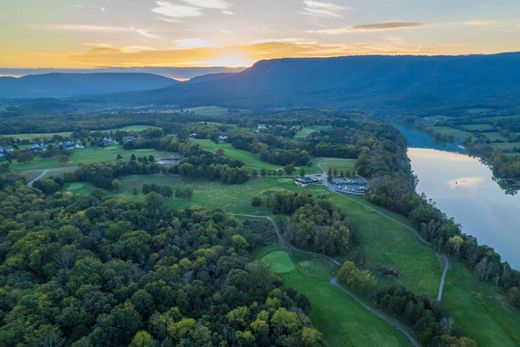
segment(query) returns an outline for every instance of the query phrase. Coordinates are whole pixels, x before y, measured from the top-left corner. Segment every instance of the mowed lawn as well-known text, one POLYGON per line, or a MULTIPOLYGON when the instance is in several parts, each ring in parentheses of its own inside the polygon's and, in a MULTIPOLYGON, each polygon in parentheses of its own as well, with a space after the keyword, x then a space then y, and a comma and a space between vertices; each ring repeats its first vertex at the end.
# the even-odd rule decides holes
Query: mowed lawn
POLYGON ((355 168, 356 160, 354 159, 330 158, 314 158, 312 161, 313 165, 319 165, 323 170, 328 171, 329 169, 336 170, 338 174, 342 171, 346 174, 355 172, 355 168))
POLYGON ((115 161, 119 153, 125 160, 129 160, 132 154, 134 154, 138 157, 152 155, 156 158, 171 156, 173 153, 159 151, 152 149, 141 149, 127 150, 119 145, 113 145, 102 148, 98 147, 90 147, 89 148, 74 150, 67 163, 61 163, 57 157, 49 158, 42 158, 38 156, 34 156, 34 160, 26 163, 19 163, 15 161, 9 167, 14 171, 40 170, 64 167, 73 167, 82 164, 93 163, 107 161, 115 161))
MULTIPOLYGON (((316 327, 322 332, 330 347, 357 346, 363 347, 384 346, 410 346, 408 340, 398 331, 389 324, 367 310, 338 288, 330 284, 330 280, 333 276, 334 268, 330 263, 319 258, 296 252, 289 253, 282 248, 268 247, 269 252, 261 257, 262 261, 272 264, 273 270, 278 272, 286 286, 294 289, 308 298, 311 306, 310 317, 316 327)), ((262 254, 266 252, 258 252, 262 254)))
MULTIPOLYGON (((440 256, 433 251, 431 247, 421 242, 416 235, 402 225, 407 225, 407 219, 370 204, 358 197, 345 197, 329 192, 321 186, 298 187, 288 178, 259 178, 242 185, 224 185, 217 182, 197 181, 186 181, 179 177, 165 176, 139 176, 122 180, 121 191, 113 195, 141 201, 145 198, 140 191, 143 183, 169 184, 173 187, 191 185, 194 190, 193 200, 189 201, 174 198, 165 200, 167 206, 178 208, 198 206, 206 208, 222 208, 228 212, 264 215, 271 214, 263 207, 255 208, 250 205, 251 196, 265 196, 274 191, 305 191, 318 195, 329 196, 339 208, 343 210, 351 221, 359 241, 359 246, 352 246, 353 252, 358 247, 363 251, 366 267, 373 270, 379 266, 392 267, 400 273, 398 278, 378 278, 379 287, 402 284, 417 294, 424 294, 435 300, 443 267, 440 256), (383 212, 395 220, 390 220, 377 213, 373 209, 383 212), (133 187, 139 191, 137 196, 132 195, 133 187)), ((511 309, 492 286, 481 281, 461 263, 452 259, 450 264, 443 303, 454 318, 455 327, 462 329, 469 336, 477 341, 480 346, 520 346, 520 312, 511 309)), ((374 333, 373 329, 349 331, 349 325, 354 323, 347 321, 340 323, 338 316, 343 315, 350 317, 349 312, 357 312, 354 316, 361 315, 351 302, 341 303, 337 300, 349 300, 342 292, 332 286, 328 286, 328 280, 324 278, 316 278, 301 270, 306 261, 299 261, 296 271, 282 274, 285 283, 308 296, 313 306, 311 317, 326 335, 332 346, 341 341, 351 341, 355 346, 358 340, 349 340, 347 336, 356 336, 356 331, 362 331, 359 338, 374 333), (336 299, 340 293, 344 299, 336 299)), ((89 193, 85 186, 72 187, 83 193, 89 193)), ((307 272, 310 266, 304 266, 307 272)), ((365 319, 378 319, 374 317, 365 319)))
MULTIPOLYGON (((262 169, 269 170, 274 170, 283 169, 283 167, 266 162, 260 159, 260 155, 243 150, 236 149, 230 143, 216 143, 210 140, 205 139, 201 140, 193 140, 206 150, 215 153, 219 149, 224 149, 224 154, 227 158, 242 161, 248 168, 260 170, 262 169)), ((307 174, 312 173, 318 173, 319 169, 314 165, 302 167, 307 174)), ((294 174, 299 174, 301 167, 296 167, 294 174)))

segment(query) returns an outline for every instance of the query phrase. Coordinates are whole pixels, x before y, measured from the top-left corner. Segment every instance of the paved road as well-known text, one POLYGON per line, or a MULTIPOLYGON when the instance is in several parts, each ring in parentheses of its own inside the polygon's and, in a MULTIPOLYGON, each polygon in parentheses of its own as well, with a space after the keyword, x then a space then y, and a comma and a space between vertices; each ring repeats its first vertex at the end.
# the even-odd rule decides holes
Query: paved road
MULTIPOLYGON (((330 284, 336 286, 352 298, 370 312, 374 314, 394 327, 404 335, 414 347, 420 347, 419 343, 408 330, 406 326, 382 312, 372 307, 366 303, 356 295, 336 282, 337 281, 335 276, 330 280, 330 284)), ((235 214, 236 216, 240 216, 250 218, 264 219, 269 221, 272 225, 281 243, 287 248, 315 256, 321 257, 327 259, 337 266, 342 265, 335 259, 323 254, 299 249, 293 246, 288 242, 285 239, 281 233, 277 224, 271 216, 262 216, 246 214, 235 214)))
MULTIPOLYGON (((432 248, 432 244, 425 240, 417 231, 417 230, 389 215, 373 207, 368 204, 353 198, 343 193, 338 192, 334 184, 332 184, 327 180, 325 170, 321 166, 319 162, 317 165, 323 172, 323 185, 330 191, 335 193, 344 198, 363 206, 369 210, 376 213, 393 222, 401 226, 410 231, 423 243, 432 248)), ((449 260, 447 254, 440 254, 444 264, 443 272, 440 280, 438 293, 437 297, 437 301, 441 303, 444 290, 445 282, 447 275, 449 267, 449 260)))
POLYGON ((32 180, 27 183, 28 186, 31 187, 33 186, 34 182, 35 182, 42 178, 46 175, 48 174, 49 170, 44 170, 41 174, 32 180))

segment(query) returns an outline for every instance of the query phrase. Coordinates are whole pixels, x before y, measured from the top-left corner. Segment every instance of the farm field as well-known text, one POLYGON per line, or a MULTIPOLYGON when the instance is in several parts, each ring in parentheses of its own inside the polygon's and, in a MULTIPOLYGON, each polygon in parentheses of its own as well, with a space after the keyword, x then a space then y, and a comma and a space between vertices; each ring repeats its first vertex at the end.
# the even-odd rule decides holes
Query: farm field
POLYGON ((37 139, 42 140, 49 139, 56 135, 59 136, 66 137, 70 136, 73 132, 57 132, 55 133, 32 133, 12 134, 8 134, 6 135, 0 134, 0 138, 15 138, 21 140, 29 140, 29 141, 37 139))
POLYGON ((164 157, 172 155, 172 153, 159 151, 152 149, 143 149, 127 150, 118 145, 112 145, 103 148, 97 147, 90 147, 73 151, 67 163, 61 163, 57 157, 49 158, 42 158, 38 156, 35 156, 33 161, 25 163, 19 163, 15 161, 10 166, 13 171, 17 171, 38 170, 65 167, 74 167, 80 164, 85 164, 99 162, 116 160, 117 155, 119 154, 127 161, 133 153, 138 157, 152 155, 156 158, 164 157))
POLYGON ((183 109, 184 112, 192 112, 202 116, 222 116, 226 115, 230 112, 227 108, 215 106, 197 106, 199 107, 195 107, 183 109))
MULTIPOLYGON (((260 159, 258 155, 247 151, 234 148, 230 143, 216 143, 210 140, 193 140, 197 143, 204 149, 208 151, 215 152, 219 149, 223 149, 226 157, 234 160, 238 160, 244 163, 248 168, 260 170, 262 169, 269 170, 274 170, 283 169, 283 167, 266 162, 260 159)), ((317 173, 320 171, 315 165, 303 167, 306 173, 317 173)), ((296 167, 295 174, 299 174, 300 167, 296 167)))

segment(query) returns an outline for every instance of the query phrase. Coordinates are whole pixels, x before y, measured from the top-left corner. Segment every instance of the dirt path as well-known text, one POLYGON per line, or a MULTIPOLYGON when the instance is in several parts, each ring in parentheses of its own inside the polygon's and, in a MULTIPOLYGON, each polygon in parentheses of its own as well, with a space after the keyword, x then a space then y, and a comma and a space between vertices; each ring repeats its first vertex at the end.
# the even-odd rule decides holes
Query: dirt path
MULTIPOLYGON (((391 325, 404 335, 414 347, 420 347, 419 343, 408 330, 406 326, 382 312, 372 307, 366 303, 356 295, 336 282, 337 281, 335 276, 330 280, 330 284, 337 287, 370 312, 391 325)), ((342 264, 340 262, 333 258, 323 254, 299 249, 293 246, 285 240, 277 224, 271 216, 262 216, 246 214, 234 214, 234 215, 248 218, 265 219, 271 223, 278 238, 283 245, 289 249, 315 256, 321 257, 328 260, 338 267, 342 264)))
MULTIPOLYGON (((337 194, 342 197, 360 205, 366 208, 371 211, 376 213, 393 222, 401 226, 410 231, 423 243, 431 247, 433 246, 421 236, 415 229, 391 216, 373 207, 368 204, 358 200, 336 191, 333 186, 329 184, 326 178, 323 179, 323 184, 328 190, 337 194)), ((442 253, 438 255, 440 255, 444 264, 443 272, 439 284, 439 288, 437 297, 437 301, 441 303, 444 290, 445 282, 447 275, 449 267, 449 259, 447 255, 442 253)), ((324 177, 326 173, 318 161, 317 167, 321 169, 324 177)))

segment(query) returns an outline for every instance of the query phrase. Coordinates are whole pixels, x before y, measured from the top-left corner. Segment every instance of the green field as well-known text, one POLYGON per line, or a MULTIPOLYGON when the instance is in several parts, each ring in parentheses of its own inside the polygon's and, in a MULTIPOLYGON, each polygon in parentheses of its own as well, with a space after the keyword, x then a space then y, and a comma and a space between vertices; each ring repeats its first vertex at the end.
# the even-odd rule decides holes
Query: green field
MULTIPOLYGON (((386 278, 378 276, 379 287, 402 284, 417 294, 423 294, 435 299, 442 270, 442 262, 440 256, 435 253, 430 246, 424 244, 409 230, 405 227, 409 223, 403 217, 366 203, 362 198, 342 196, 329 192, 320 186, 296 187, 289 178, 272 178, 256 179, 242 185, 224 185, 216 182, 198 181, 184 181, 180 177, 164 176, 138 176, 122 180, 121 191, 114 195, 142 201, 144 196, 139 192, 144 183, 168 184, 173 187, 191 185, 194 190, 193 201, 187 201, 173 198, 165 201, 166 206, 177 208, 197 206, 208 208, 222 208, 229 212, 265 215, 270 213, 263 207, 255 208, 250 205, 250 197, 260 195, 265 196, 271 192, 284 190, 299 191, 305 190, 317 194, 329 196, 339 208, 343 210, 351 221, 359 240, 359 245, 351 247, 351 252, 347 258, 360 251, 364 254, 366 268, 373 270, 379 266, 392 267, 400 273, 398 278, 386 278), (131 194, 134 187, 139 191, 137 197, 131 194), (391 220, 373 211, 380 211, 395 221, 391 220)), ((506 305, 493 287, 481 281, 463 265, 452 259, 445 289, 444 305, 451 312, 456 326, 478 342, 480 346, 493 346, 495 341, 500 341, 500 346, 518 346, 520 342, 520 313, 506 305)), ((285 283, 308 296, 313 306, 311 316, 333 345, 342 340, 360 343, 356 338, 356 332, 348 329, 352 321, 337 322, 337 317, 353 310, 368 313, 361 308, 353 308, 356 304, 352 302, 338 289, 327 284, 331 269, 327 273, 328 279, 312 277, 307 272, 317 264, 303 260, 293 261, 297 270, 282 274, 285 283), (343 294, 342 299, 338 299, 339 294, 343 294)), ((69 191, 76 190, 82 193, 89 193, 86 186, 68 186, 69 191)), ((373 334, 377 330, 372 329, 361 334, 359 338, 373 334)), ((370 314, 366 319, 378 319, 370 314)), ((284 259, 278 256, 274 259, 284 259)))
POLYGON ((204 116, 222 116, 226 115, 230 112, 227 108, 215 106, 198 106, 200 107, 195 107, 183 109, 183 111, 188 112, 192 112, 199 115, 204 116))
POLYGON ((280 248, 268 247, 269 253, 263 255, 262 260, 268 259, 275 271, 279 269, 284 269, 280 275, 285 285, 292 288, 303 294, 309 299, 311 306, 310 318, 324 335, 330 347, 357 346, 365 347, 380 346, 410 346, 408 340, 398 331, 389 324, 371 313, 338 288, 329 282, 333 275, 335 269, 330 263, 319 258, 298 252, 288 252, 280 248))
POLYGON ((467 125, 462 125, 462 128, 465 130, 472 131, 470 132, 477 131, 481 132, 484 131, 494 131, 495 129, 494 127, 489 124, 465 124, 467 125))
POLYGON ((161 129, 160 127, 148 125, 132 125, 134 126, 129 126, 107 130, 106 131, 116 131, 135 132, 140 132, 144 130, 151 129, 161 129))
POLYGON ((292 260, 287 252, 282 250, 274 251, 267 254, 261 258, 262 261, 270 264, 274 272, 279 274, 283 273, 287 273, 292 271, 296 269, 296 266, 292 260))
MULTIPOLYGON (((257 154, 234 148, 230 143, 216 143, 210 140, 205 139, 203 140, 193 140, 197 143, 204 149, 215 153, 219 149, 224 149, 224 154, 227 158, 243 162, 248 168, 259 170, 263 169, 268 170, 276 170, 284 168, 261 160, 257 154)), ((319 170, 315 165, 303 167, 307 174, 320 172, 319 170)), ((296 167, 295 174, 299 174, 300 167, 296 167)))
POLYGON ((507 139, 504 137, 498 132, 487 132, 483 133, 489 141, 494 142, 507 142, 507 139))
POLYGON ((54 133, 42 133, 26 134, 28 133, 22 134, 18 134, 0 135, 0 138, 15 138, 21 140, 29 140, 29 141, 37 139, 42 140, 49 139, 56 135, 64 137, 68 137, 73 133, 71 132, 58 132, 54 133))
POLYGON ((116 160, 117 155, 120 154, 126 160, 130 159, 131 155, 134 154, 138 157, 152 155, 156 158, 171 156, 173 153, 159 151, 152 149, 145 149, 127 150, 118 145, 113 145, 102 148, 98 147, 87 147, 89 148, 75 150, 70 157, 69 162, 65 163, 60 163, 59 158, 55 157, 51 158, 42 158, 38 156, 35 156, 33 161, 25 163, 12 162, 10 168, 14 171, 38 170, 65 167, 74 167, 83 164, 116 160))
POLYGON ((332 126, 323 126, 315 125, 317 126, 306 127, 301 129, 295 136, 295 138, 305 138, 309 135, 313 133, 318 132, 322 130, 325 130, 331 127, 332 126))
POLYGON ((313 165, 319 165, 323 170, 328 171, 329 169, 336 170, 339 174, 342 170, 346 174, 355 172, 355 166, 356 160, 352 159, 330 158, 314 158, 312 161, 313 165))
POLYGON ((449 127, 443 126, 435 126, 427 128, 435 133, 446 136, 450 136, 461 141, 463 141, 467 138, 469 137, 473 138, 474 137, 472 133, 468 131, 464 131, 457 129, 449 127))

